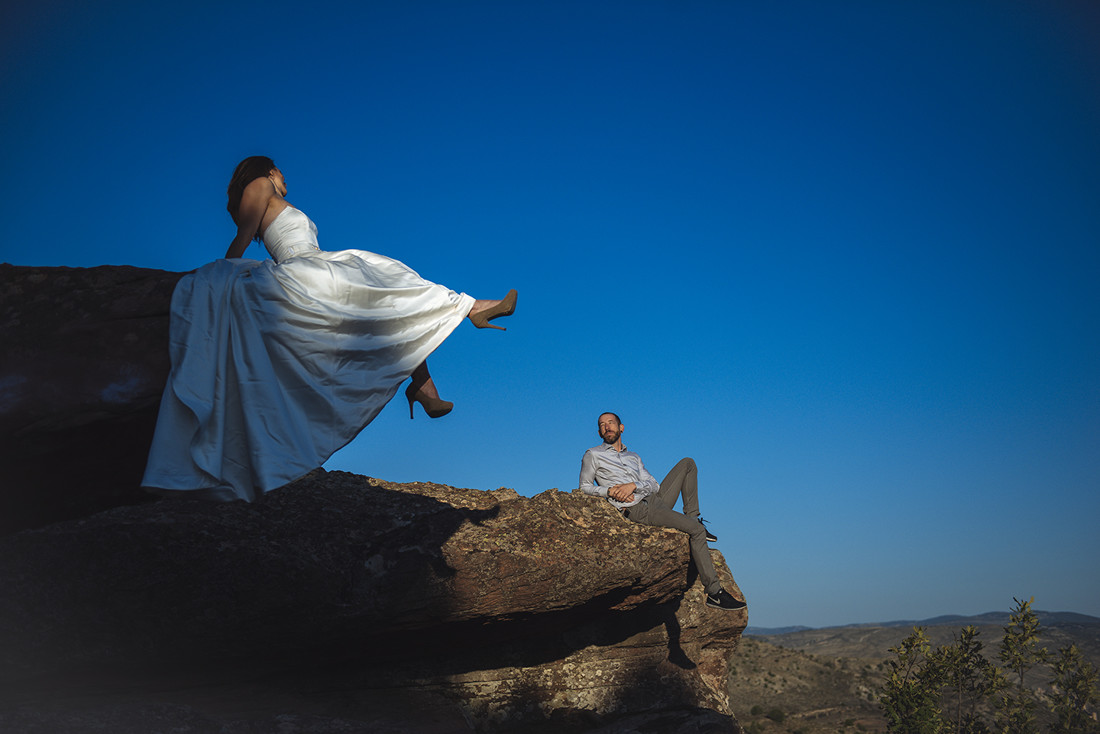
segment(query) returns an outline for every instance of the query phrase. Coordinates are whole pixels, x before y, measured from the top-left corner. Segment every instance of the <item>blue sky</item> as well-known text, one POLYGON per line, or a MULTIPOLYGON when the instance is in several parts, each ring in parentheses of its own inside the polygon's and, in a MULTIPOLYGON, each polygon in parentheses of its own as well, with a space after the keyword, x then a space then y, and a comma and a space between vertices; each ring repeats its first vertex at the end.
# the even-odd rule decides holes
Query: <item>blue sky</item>
POLYGON ((573 487, 601 410, 622 414, 628 443, 659 478, 686 454, 700 465, 702 507, 750 603, 750 624, 814 626, 1008 610, 1014 597, 1036 596, 1036 608, 1100 614, 1100 295, 1100 7, 1094 2, 633 2, 93 3, 48 1, 3 10, 0 34, 0 133, 6 142, 0 178, 1 261, 30 265, 129 265, 184 271, 222 256, 233 234, 224 187, 241 157, 267 153, 287 175, 288 199, 315 219, 325 249, 360 248, 395 256, 431 279, 484 299, 518 288, 521 303, 505 334, 461 327, 430 360, 441 391, 457 408, 443 420, 409 420, 396 402, 326 466, 396 481, 429 481, 476 488, 512 487, 524 494, 573 487))

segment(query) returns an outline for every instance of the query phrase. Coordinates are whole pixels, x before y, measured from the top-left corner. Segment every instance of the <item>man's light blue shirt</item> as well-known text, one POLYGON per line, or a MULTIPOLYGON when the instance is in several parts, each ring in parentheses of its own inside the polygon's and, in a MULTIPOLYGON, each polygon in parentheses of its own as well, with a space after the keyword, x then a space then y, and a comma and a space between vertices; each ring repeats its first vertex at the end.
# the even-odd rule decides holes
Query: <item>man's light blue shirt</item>
POLYGON ((610 444, 601 444, 586 451, 583 457, 580 475, 580 489, 587 494, 606 497, 611 504, 620 509, 638 504, 646 497, 657 493, 660 487, 659 483, 646 469, 639 455, 625 448, 621 451, 616 451, 610 444), (608 489, 613 486, 632 482, 636 485, 633 501, 625 503, 617 501, 608 497, 608 489))

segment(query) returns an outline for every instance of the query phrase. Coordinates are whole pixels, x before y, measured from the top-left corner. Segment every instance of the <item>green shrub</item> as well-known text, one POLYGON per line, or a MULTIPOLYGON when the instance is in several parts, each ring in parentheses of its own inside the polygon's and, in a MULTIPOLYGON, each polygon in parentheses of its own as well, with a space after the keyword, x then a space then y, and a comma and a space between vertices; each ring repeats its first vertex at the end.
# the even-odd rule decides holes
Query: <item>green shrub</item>
POLYGON ((878 699, 886 718, 890 734, 941 734, 948 731, 976 734, 997 730, 1014 734, 1041 734, 1037 713, 1042 702, 1056 718, 1047 729, 1052 734, 1090 734, 1100 731, 1095 719, 1094 707, 1100 702, 1100 674, 1073 648, 1063 648, 1055 659, 1038 642, 1041 631, 1038 615, 1030 608, 1034 600, 1014 600, 1016 607, 1012 609, 998 655, 1003 667, 996 666, 982 654, 982 644, 974 627, 965 627, 952 643, 933 650, 923 629, 918 628, 897 647, 889 650, 897 657, 886 661, 888 674, 878 699), (1034 667, 1049 664, 1054 674, 1050 694, 1042 701, 1025 678, 1034 667), (988 711, 992 707, 994 721, 990 722, 988 711))

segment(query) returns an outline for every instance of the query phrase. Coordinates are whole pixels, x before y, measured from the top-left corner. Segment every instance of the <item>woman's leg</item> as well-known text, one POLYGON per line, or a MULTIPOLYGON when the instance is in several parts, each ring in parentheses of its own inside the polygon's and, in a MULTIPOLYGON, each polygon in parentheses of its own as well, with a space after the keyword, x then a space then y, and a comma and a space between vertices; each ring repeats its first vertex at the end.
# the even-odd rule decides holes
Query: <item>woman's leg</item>
POLYGON ((474 305, 467 317, 470 318, 481 312, 498 305, 502 301, 498 300, 491 300, 475 299, 474 305))
POLYGON ((438 391, 430 374, 426 360, 413 370, 411 377, 411 382, 407 392, 415 396, 420 396, 432 399, 438 399, 439 395, 438 391))
POLYGON ((427 415, 431 418, 437 418, 447 414, 453 409, 453 403, 439 399, 438 393, 425 361, 414 370, 411 376, 411 381, 405 392, 409 405, 411 419, 414 415, 414 401, 420 403, 427 415))

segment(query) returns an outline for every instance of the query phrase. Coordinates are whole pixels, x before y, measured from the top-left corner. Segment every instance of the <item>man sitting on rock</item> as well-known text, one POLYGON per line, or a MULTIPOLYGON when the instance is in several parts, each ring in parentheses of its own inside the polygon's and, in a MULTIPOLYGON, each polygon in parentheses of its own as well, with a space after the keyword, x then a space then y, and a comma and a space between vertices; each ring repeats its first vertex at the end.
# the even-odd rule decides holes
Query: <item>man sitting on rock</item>
POLYGON ((735 610, 746 608, 746 602, 736 599, 722 588, 709 553, 707 541, 717 541, 717 537, 706 530, 700 518, 697 491, 697 468, 692 458, 683 458, 659 484, 645 468, 639 455, 626 449, 621 440, 624 428, 618 415, 608 412, 598 417, 598 434, 604 443, 588 450, 583 455, 579 487, 587 494, 606 497, 628 519, 637 523, 675 529, 689 534, 691 555, 706 592, 706 605, 720 609, 735 610), (683 514, 672 509, 682 494, 683 500, 683 514))

